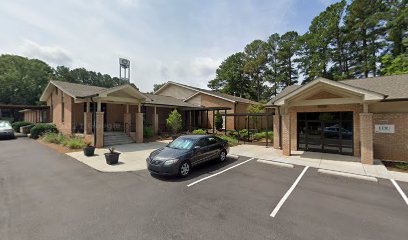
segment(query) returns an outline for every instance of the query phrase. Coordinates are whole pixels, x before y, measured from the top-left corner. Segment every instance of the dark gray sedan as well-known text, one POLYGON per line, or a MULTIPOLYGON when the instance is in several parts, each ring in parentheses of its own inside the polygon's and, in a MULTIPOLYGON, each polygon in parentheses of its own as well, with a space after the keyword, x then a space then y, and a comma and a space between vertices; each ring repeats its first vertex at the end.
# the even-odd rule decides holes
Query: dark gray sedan
POLYGON ((4 121, 0 120, 0 139, 5 139, 5 138, 9 139, 13 139, 15 138, 14 131, 11 125, 8 121, 4 121))
POLYGON ((147 159, 146 158, 148 170, 152 173, 160 175, 179 175, 183 177, 188 175, 192 167, 198 164, 218 158, 221 162, 225 160, 229 150, 228 141, 222 139, 216 136, 208 135, 185 135, 179 137, 165 147, 153 151, 147 159))

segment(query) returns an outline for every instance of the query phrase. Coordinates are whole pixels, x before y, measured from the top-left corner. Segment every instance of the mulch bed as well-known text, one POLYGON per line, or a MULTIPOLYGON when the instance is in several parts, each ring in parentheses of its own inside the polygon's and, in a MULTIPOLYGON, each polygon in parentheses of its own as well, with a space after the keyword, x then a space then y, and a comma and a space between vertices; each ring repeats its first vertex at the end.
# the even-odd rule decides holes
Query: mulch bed
POLYGON ((401 172, 408 173, 408 163, 406 162, 399 162, 385 161, 381 161, 388 170, 401 172))
POLYGON ((70 149, 62 145, 52 143, 48 143, 40 139, 37 139, 36 142, 37 142, 48 147, 57 151, 58 152, 62 153, 75 152, 82 151, 82 149, 70 149))

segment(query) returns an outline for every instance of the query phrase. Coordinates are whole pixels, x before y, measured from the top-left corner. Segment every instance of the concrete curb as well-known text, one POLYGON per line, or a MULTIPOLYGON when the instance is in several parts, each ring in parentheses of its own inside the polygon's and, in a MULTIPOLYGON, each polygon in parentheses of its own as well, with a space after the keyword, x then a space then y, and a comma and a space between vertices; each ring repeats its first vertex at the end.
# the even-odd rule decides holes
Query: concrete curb
POLYGON ((335 175, 340 176, 352 178, 363 180, 365 180, 374 182, 378 182, 378 179, 374 177, 367 176, 355 174, 343 172, 336 171, 332 170, 322 169, 318 169, 318 171, 319 173, 335 175))
POLYGON ((272 161, 270 160, 257 160, 257 162, 268 164, 275 165, 281 167, 294 168, 294 165, 292 164, 285 163, 272 161))

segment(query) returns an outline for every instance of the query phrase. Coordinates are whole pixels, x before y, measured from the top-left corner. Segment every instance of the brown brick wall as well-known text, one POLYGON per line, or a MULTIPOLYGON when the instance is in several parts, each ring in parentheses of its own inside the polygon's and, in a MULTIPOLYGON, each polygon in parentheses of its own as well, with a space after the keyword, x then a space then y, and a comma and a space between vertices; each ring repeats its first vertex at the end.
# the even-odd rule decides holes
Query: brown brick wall
POLYGON ((371 113, 360 113, 360 117, 361 135, 360 139, 361 149, 361 162, 365 164, 373 164, 373 159, 374 161, 373 154, 373 114, 371 113))
POLYGON ((374 158, 379 159, 385 160, 389 160, 408 161, 408 113, 386 113, 382 114, 373 114, 373 120, 374 124, 395 124, 395 134, 377 133, 374 132, 374 158))
MULTIPOLYGON (((218 98, 203 94, 201 98, 201 105, 207 107, 227 107, 231 108, 231 110, 227 110, 227 113, 234 113, 234 103, 218 98)), ((212 128, 213 126, 213 112, 209 110, 208 114, 208 118, 206 121, 206 112, 203 112, 203 121, 204 125, 208 119, 208 128, 212 128)), ((234 121, 233 117, 227 117, 226 123, 227 127, 227 129, 234 129, 234 121)), ((239 106, 238 109, 241 110, 244 106, 243 107, 239 106)), ((220 113, 224 113, 223 109, 220 113)))
POLYGON ((354 149, 354 156, 360 156, 360 118, 359 114, 361 113, 363 109, 362 105, 358 104, 343 104, 339 105, 335 105, 313 106, 298 106, 289 108, 289 112, 291 119, 291 140, 292 150, 297 150, 297 120, 296 120, 298 112, 330 112, 349 111, 353 111, 353 128, 354 137, 353 135, 354 149))
POLYGON ((65 134, 72 134, 72 110, 73 98, 66 94, 64 96, 64 120, 63 122, 61 117, 62 117, 61 113, 62 109, 61 99, 61 95, 64 94, 61 90, 57 89, 55 89, 52 93, 48 100, 47 101, 47 105, 50 106, 51 104, 51 97, 52 95, 53 101, 53 107, 51 115, 52 117, 52 122, 56 125, 60 132, 64 133, 65 134))

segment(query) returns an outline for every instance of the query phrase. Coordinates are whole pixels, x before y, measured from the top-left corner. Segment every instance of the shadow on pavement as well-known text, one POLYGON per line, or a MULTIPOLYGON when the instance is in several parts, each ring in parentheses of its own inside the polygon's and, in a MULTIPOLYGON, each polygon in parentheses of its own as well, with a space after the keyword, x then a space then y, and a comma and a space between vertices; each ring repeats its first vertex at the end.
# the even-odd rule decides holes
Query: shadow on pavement
POLYGON ((227 157, 226 161, 220 163, 218 159, 215 159, 193 167, 190 173, 187 177, 183 178, 179 176, 162 176, 155 174, 150 173, 151 176, 159 180, 173 182, 183 182, 202 177, 206 177, 202 175, 210 175, 215 173, 219 170, 230 165, 232 165, 238 161, 238 159, 236 158, 231 157, 227 157))

